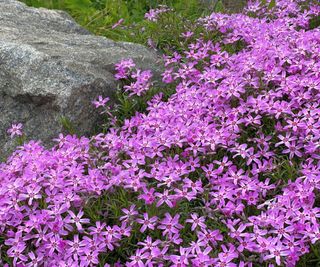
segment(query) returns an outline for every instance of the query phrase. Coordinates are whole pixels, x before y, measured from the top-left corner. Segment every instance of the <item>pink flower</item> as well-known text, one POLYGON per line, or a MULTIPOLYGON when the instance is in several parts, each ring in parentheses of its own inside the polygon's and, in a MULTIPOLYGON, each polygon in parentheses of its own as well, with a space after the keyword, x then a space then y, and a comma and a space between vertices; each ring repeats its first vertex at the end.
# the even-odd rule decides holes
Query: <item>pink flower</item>
POLYGON ((67 220, 71 223, 77 224, 76 225, 76 226, 79 231, 83 229, 82 226, 82 224, 86 224, 90 222, 90 220, 86 218, 82 218, 82 217, 84 214, 84 212, 83 211, 79 211, 79 213, 77 215, 73 212, 72 211, 68 211, 68 212, 70 216, 71 217, 67 220))
POLYGON ((182 37, 187 39, 188 38, 192 37, 194 33, 192 31, 188 31, 181 34, 182 37))
POLYGON ((178 214, 176 214, 173 218, 168 212, 167 214, 166 212, 165 217, 161 222, 162 223, 158 226, 158 230, 159 229, 165 230, 162 233, 162 235, 171 234, 178 234, 180 229, 184 228, 183 227, 179 222, 180 215, 178 214))
POLYGON ((191 230, 194 231, 198 226, 202 228, 206 228, 207 227, 205 223, 205 217, 201 216, 203 217, 198 217, 198 214, 195 213, 191 214, 191 216, 192 219, 187 219, 186 222, 192 223, 192 225, 191 230))
POLYGON ((275 258, 277 265, 281 265, 281 257, 286 256, 290 253, 283 247, 283 246, 279 240, 276 244, 276 240, 270 244, 268 248, 270 254, 269 254, 265 256, 264 255, 264 259, 270 259, 275 258))
POLYGON ((138 214, 137 210, 136 212, 136 207, 135 205, 131 205, 129 209, 122 209, 122 210, 126 215, 120 217, 121 222, 122 220, 126 222, 127 221, 128 221, 138 214))
POLYGON ((9 135, 10 133, 10 137, 12 138, 16 136, 22 136, 23 132, 22 134, 22 127, 23 127, 22 123, 17 123, 19 124, 12 124, 10 128, 7 131, 9 135))
POLYGON ((143 262, 143 260, 146 260, 148 258, 149 254, 149 252, 143 252, 143 251, 138 249, 135 253, 136 254, 130 257, 131 262, 128 263, 128 266, 132 267, 136 266, 143 267, 145 266, 143 262))
POLYGON ((34 187, 27 187, 27 192, 25 193, 20 194, 19 197, 20 200, 28 199, 28 205, 32 205, 33 200, 36 199, 41 199, 42 197, 41 193, 39 193, 41 189, 41 187, 40 186, 36 186, 34 187))
POLYGON ((120 25, 124 22, 124 19, 123 18, 119 19, 113 26, 112 24, 112 29, 114 29, 120 25))
POLYGON ((147 228, 153 230, 155 229, 156 221, 157 223, 158 217, 156 216, 154 216, 150 218, 149 217, 148 213, 144 213, 143 217, 145 218, 143 219, 136 219, 136 221, 140 224, 142 224, 142 226, 140 230, 140 232, 144 232, 147 228))
POLYGON ((167 190, 166 190, 162 193, 155 193, 155 196, 159 198, 159 199, 156 206, 159 207, 164 203, 166 203, 171 209, 174 206, 173 201, 176 198, 172 195, 169 195, 169 191, 167 190))
POLYGON ((155 9, 151 9, 145 14, 145 18, 150 21, 156 22, 158 19, 160 14, 163 13, 170 11, 171 9, 170 10, 167 6, 163 5, 159 5, 159 8, 155 9))
POLYGON ((93 101, 92 103, 94 104, 95 108, 104 107, 106 103, 110 100, 108 97, 104 98, 100 95, 97 100, 93 101))

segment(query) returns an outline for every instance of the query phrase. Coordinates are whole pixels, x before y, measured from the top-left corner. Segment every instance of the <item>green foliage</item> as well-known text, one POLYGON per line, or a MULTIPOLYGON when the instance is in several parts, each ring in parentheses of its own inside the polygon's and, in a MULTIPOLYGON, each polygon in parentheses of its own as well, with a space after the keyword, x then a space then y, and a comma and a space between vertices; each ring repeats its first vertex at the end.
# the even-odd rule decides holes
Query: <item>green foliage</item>
POLYGON ((276 5, 276 1, 274 0, 272 0, 269 2, 268 9, 269 10, 275 7, 276 5))
POLYGON ((315 17, 309 21, 310 27, 310 29, 314 29, 319 27, 320 25, 320 17, 318 16, 316 17, 315 17))
POLYGON ((267 4, 267 0, 261 0, 261 5, 266 5, 267 4))
POLYGON ((27 140, 26 136, 24 133, 23 135, 16 137, 16 142, 17 146, 22 146, 27 140))
POLYGON ((303 255, 299 261, 296 267, 319 267, 320 265, 320 244, 318 243, 314 244, 311 244, 310 249, 310 253, 308 254, 303 255))
POLYGON ((62 0, 26 0, 21 1, 23 2, 30 6, 37 7, 43 7, 53 9, 65 9, 66 7, 65 2, 66 1, 62 0))
POLYGON ((214 12, 221 13, 225 11, 224 5, 223 4, 221 0, 220 0, 218 1, 217 1, 214 7, 214 12))
POLYGON ((72 135, 77 133, 76 132, 76 131, 74 126, 71 121, 67 117, 63 116, 60 117, 60 122, 62 126, 67 133, 72 135))

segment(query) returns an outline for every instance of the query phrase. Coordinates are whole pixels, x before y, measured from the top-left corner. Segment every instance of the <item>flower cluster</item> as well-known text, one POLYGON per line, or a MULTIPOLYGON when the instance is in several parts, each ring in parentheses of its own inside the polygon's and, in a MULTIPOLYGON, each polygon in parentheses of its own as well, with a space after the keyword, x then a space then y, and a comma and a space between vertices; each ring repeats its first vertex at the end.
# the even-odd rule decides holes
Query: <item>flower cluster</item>
POLYGON ((170 11, 171 9, 165 5, 160 5, 158 8, 154 9, 150 9, 145 15, 145 19, 149 20, 150 21, 156 22, 158 19, 160 14, 170 11))
POLYGON ((61 263, 74 262, 74 266, 87 266, 91 263, 97 263, 98 252, 103 250, 109 241, 110 246, 117 240, 110 235, 106 241, 107 236, 102 236, 94 226, 84 229, 90 221, 83 217, 82 209, 84 198, 90 194, 99 194, 107 188, 103 174, 97 169, 88 168, 88 158, 89 140, 85 138, 77 139, 76 137, 60 135, 58 148, 47 151, 37 142, 32 141, 19 149, 10 158, 7 164, 0 165, 0 179, 1 183, 0 196, 0 218, 1 224, 0 233, 6 236, 4 245, 9 247, 6 254, 13 259, 14 266, 17 262, 26 264, 25 266, 42 266, 45 262, 45 266, 66 266, 61 263), (98 247, 91 251, 91 243, 98 247), (80 237, 84 232, 88 234, 84 237, 80 237), (100 239, 100 244, 94 241, 100 239))
POLYGON ((152 81, 151 80, 152 76, 152 72, 149 70, 145 70, 143 71, 137 68, 136 68, 135 64, 132 59, 125 59, 116 64, 116 71, 115 78, 118 79, 126 79, 131 81, 132 82, 128 85, 124 85, 123 89, 124 88, 126 92, 130 92, 129 96, 135 95, 140 96, 144 93, 149 90, 152 85, 152 81))
MULTIPOLYGON (((260 1, 252 2, 243 14, 213 14, 198 21, 210 33, 219 33, 218 41, 200 37, 183 53, 165 57, 164 82, 176 84, 176 91, 165 103, 159 93, 149 103, 146 114, 139 113, 124 122, 123 126, 95 136, 90 139, 59 135, 55 148, 46 150, 34 141, 18 149, 7 162, 0 165, 0 236, 4 236, 6 253, 16 265, 33 266, 97 266, 103 254, 113 255, 112 261, 106 257, 105 266, 203 266, 294 266, 320 239, 320 214, 319 201, 320 179, 320 55, 320 29, 309 29, 309 20, 320 13, 319 6, 301 10, 302 0, 276 0, 276 7, 263 6, 260 1), (89 220, 86 205, 91 197, 99 198, 112 193, 119 188, 134 196, 132 201, 123 201, 128 205, 120 210, 116 219, 102 215, 95 220, 89 220), (135 242, 133 248, 115 254, 122 247, 130 246, 130 242, 135 242), (114 254, 119 256, 114 262, 114 254)), ((116 78, 137 80, 125 90, 139 94, 150 87, 150 71, 132 71, 135 66, 132 60, 124 60, 116 66, 116 78)))
POLYGON ((132 59, 124 59, 120 61, 120 62, 115 65, 115 69, 117 73, 116 72, 115 77, 117 80, 124 79, 128 79, 132 69, 136 66, 132 59))

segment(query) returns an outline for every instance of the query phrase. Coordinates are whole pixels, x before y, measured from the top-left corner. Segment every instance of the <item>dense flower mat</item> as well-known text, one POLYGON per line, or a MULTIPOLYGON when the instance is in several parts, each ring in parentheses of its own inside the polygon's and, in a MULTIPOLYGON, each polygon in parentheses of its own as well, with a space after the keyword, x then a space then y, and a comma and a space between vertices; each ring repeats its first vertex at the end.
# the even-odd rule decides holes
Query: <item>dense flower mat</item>
MULTIPOLYGON (((2 260, 20 266, 122 266, 293 266, 319 242, 320 136, 320 31, 309 27, 310 18, 319 15, 319 6, 311 6, 303 11, 303 1, 277 0, 275 8, 270 2, 263 6, 260 1, 251 3, 244 14, 231 15, 215 13, 198 21, 208 33, 219 37, 218 41, 200 38, 183 53, 165 57, 166 70, 163 75, 163 82, 176 85, 176 91, 165 103, 159 93, 148 104, 147 114, 138 114, 124 122, 123 126, 90 138, 60 135, 54 148, 46 151, 38 142, 32 141, 17 149, 7 162, 0 165, 0 239, 2 260), (127 199, 127 207, 118 207, 118 212, 96 214, 96 221, 86 215, 88 202, 119 194, 127 199), (228 52, 228 46, 239 48, 228 52)), ((118 80, 135 80, 124 88, 133 95, 143 95, 152 85, 150 72, 135 69, 134 63, 130 59, 121 61, 116 67, 118 80)), ((107 100, 102 98, 94 103, 97 107, 106 105, 107 100)), ((185 39, 189 38, 193 33, 185 33, 185 39)), ((154 19, 151 11, 147 17, 154 19)))

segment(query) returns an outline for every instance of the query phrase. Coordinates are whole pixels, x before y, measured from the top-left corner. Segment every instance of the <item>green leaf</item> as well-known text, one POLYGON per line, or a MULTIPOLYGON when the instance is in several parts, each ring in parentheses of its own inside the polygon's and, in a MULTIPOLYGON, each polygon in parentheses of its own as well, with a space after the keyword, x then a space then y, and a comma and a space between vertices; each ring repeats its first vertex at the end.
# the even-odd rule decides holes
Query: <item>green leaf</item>
POLYGON ((267 1, 265 0, 261 0, 261 5, 263 6, 267 4, 267 1))
POLYGON ((17 144, 18 146, 22 146, 25 142, 26 140, 26 136, 24 135, 20 136, 18 136, 16 140, 17 142, 17 144))
POLYGON ((276 0, 271 0, 268 6, 268 10, 270 10, 276 6, 276 0))
POLYGON ((214 8, 214 12, 219 13, 223 13, 225 9, 223 4, 221 0, 220 0, 215 4, 214 8))
POLYGON ((68 8, 72 9, 73 10, 79 10, 84 11, 89 8, 92 4, 93 3, 89 0, 66 0, 65 2, 68 8))
POLYGON ((72 135, 76 133, 75 129, 73 125, 69 119, 64 116, 61 116, 60 118, 60 122, 65 130, 70 134, 72 135))

